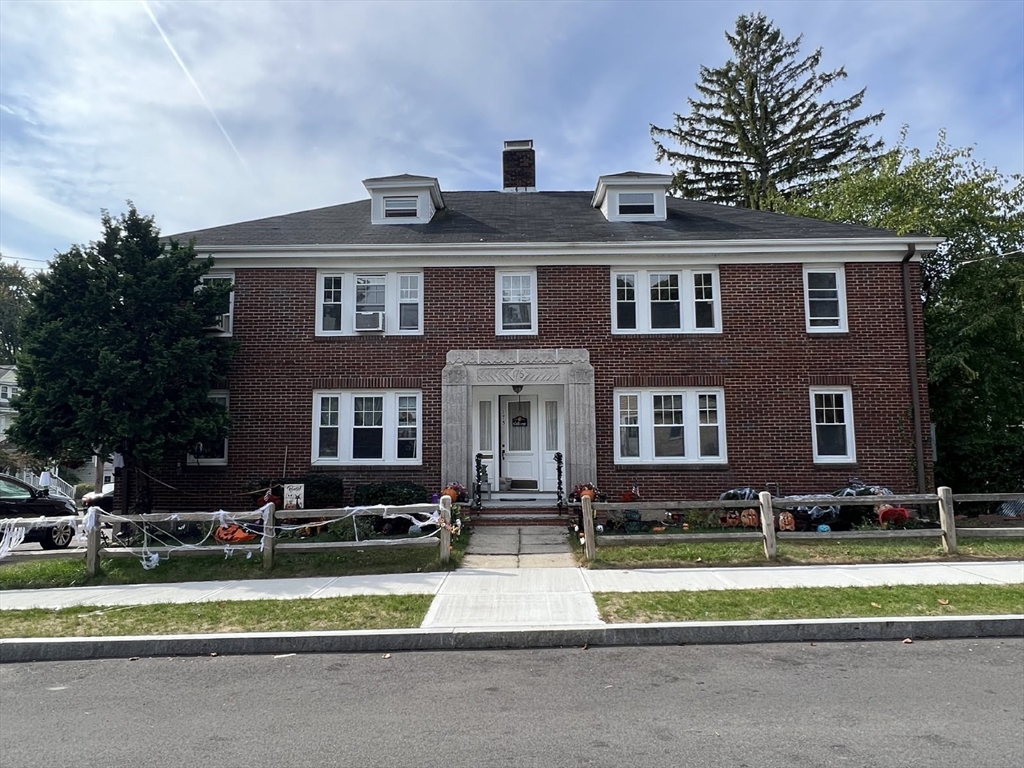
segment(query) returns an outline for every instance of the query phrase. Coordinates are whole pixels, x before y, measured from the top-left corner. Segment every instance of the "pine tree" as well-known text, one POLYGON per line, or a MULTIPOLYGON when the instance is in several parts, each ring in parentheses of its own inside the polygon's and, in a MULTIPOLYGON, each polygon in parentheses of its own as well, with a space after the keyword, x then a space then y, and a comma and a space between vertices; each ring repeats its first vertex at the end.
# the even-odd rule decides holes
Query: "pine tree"
POLYGON ((9 435, 18 446, 32 456, 70 462, 120 449, 129 465, 145 469, 164 458, 185 457, 188 447, 204 436, 225 435, 229 415, 207 396, 214 383, 226 375, 233 348, 232 342, 205 333, 226 310, 230 288, 222 284, 202 286, 201 276, 209 270, 210 260, 198 260, 191 244, 163 243, 152 218, 140 216, 133 206, 116 220, 104 213, 102 239, 56 256, 49 271, 41 274, 23 323, 22 349, 18 357, 20 394, 14 405, 19 413, 9 435))
POLYGON ((822 52, 820 48, 806 58, 798 59, 802 35, 790 42, 763 14, 739 16, 734 34, 725 33, 735 57, 717 69, 701 66, 697 99, 689 99, 690 115, 676 114, 674 128, 650 127, 658 161, 668 161, 676 169, 674 188, 685 197, 760 209, 774 209, 776 200, 804 192, 812 182, 829 177, 843 164, 865 162, 880 150, 882 143, 863 133, 866 128, 882 120, 882 112, 855 119, 850 116, 862 105, 865 89, 844 100, 819 101, 823 91, 847 76, 843 67, 829 72, 818 72, 822 52), (659 138, 680 146, 676 152, 659 138))

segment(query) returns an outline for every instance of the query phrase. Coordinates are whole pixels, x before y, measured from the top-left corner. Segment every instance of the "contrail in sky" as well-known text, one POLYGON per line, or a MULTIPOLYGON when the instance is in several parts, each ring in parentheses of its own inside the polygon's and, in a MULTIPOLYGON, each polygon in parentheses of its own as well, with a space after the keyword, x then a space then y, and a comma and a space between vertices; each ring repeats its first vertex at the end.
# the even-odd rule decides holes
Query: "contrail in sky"
POLYGON ((169 50, 192 85, 204 105, 219 128, 227 142, 246 171, 251 174, 251 170, 227 132, 214 110, 205 97, 197 83, 174 47, 145 0, 138 0, 151 20, 169 50))

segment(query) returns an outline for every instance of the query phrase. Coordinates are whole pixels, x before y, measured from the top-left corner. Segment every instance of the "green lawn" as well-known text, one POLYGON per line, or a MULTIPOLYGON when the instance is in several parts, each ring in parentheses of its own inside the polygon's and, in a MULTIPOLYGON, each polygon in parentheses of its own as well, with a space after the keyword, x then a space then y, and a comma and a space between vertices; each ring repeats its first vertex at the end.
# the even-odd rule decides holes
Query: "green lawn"
POLYGON ((824 539, 820 541, 778 542, 777 559, 772 562, 766 560, 762 545, 757 541, 682 543, 647 545, 601 545, 598 538, 597 556, 590 568, 646 568, 735 565, 741 566, 880 563, 1024 559, 1024 539, 967 537, 961 532, 958 536, 958 555, 952 556, 945 554, 938 539, 880 539, 856 541, 824 539))
POLYGON ((760 589, 693 592, 601 593, 594 594, 603 621, 613 623, 800 619, 819 618, 850 618, 1024 613, 1024 585, 929 585, 881 587, 760 589))
POLYGON ((465 532, 452 540, 452 555, 448 564, 440 563, 438 547, 369 547, 364 550, 347 549, 334 552, 298 553, 276 552, 273 570, 267 572, 262 569, 262 557, 258 552, 248 559, 245 552, 237 552, 227 559, 219 548, 209 556, 171 556, 161 560, 155 569, 145 570, 137 558, 108 558, 101 561, 101 574, 93 578, 87 576, 84 558, 0 564, 0 589, 45 588, 96 585, 161 583, 247 579, 410 573, 453 569, 462 561, 470 533, 465 532))
POLYGON ((0 624, 0 638, 111 636, 157 634, 340 630, 414 628, 421 624, 432 601, 431 595, 376 595, 317 599, 241 601, 108 607, 78 606, 61 610, 4 610, 0 624))

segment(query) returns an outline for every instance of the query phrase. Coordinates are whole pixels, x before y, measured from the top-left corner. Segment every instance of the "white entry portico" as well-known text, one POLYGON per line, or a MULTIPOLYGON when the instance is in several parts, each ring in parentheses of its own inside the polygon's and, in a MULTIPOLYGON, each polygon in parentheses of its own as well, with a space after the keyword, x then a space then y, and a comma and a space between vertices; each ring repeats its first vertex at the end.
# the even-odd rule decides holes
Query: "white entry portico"
POLYGON ((475 458, 479 453, 494 491, 504 481, 508 489, 554 493, 557 487, 556 452, 564 454, 564 488, 596 476, 594 374, 586 349, 511 349, 507 350, 450 350, 442 376, 441 483, 457 479, 470 487, 475 475, 475 458))

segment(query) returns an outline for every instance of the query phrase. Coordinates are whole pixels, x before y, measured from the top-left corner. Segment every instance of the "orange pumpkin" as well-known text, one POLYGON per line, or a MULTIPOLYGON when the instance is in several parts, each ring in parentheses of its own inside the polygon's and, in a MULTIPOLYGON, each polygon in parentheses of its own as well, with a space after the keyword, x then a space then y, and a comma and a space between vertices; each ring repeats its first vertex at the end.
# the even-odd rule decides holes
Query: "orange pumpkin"
POLYGON ((459 492, 452 488, 446 488, 442 491, 441 496, 447 496, 453 504, 459 500, 459 492))
POLYGON ((256 538, 256 534, 250 532, 236 524, 232 524, 225 527, 218 526, 215 530, 213 535, 215 540, 224 544, 237 544, 249 542, 256 538))
POLYGON ((795 519, 793 515, 790 511, 782 511, 779 515, 778 522, 778 526, 781 531, 795 531, 795 519))
POLYGON ((758 527, 759 523, 759 517, 758 512, 753 509, 744 509, 741 513, 741 522, 743 527, 752 528, 758 527))
POLYGON ((738 527, 740 524, 740 514, 733 510, 732 510, 727 513, 725 523, 725 527, 738 527))

